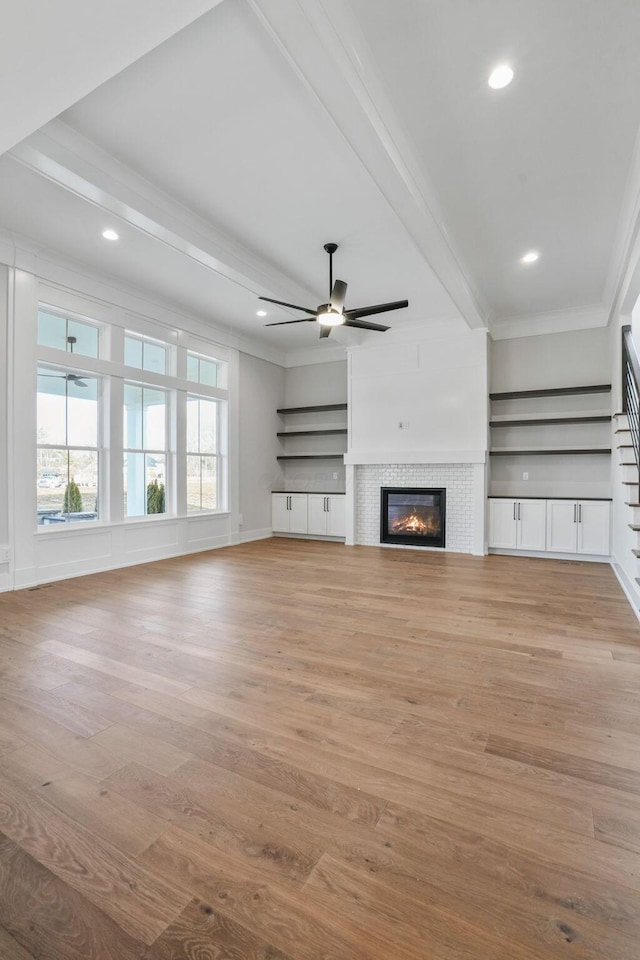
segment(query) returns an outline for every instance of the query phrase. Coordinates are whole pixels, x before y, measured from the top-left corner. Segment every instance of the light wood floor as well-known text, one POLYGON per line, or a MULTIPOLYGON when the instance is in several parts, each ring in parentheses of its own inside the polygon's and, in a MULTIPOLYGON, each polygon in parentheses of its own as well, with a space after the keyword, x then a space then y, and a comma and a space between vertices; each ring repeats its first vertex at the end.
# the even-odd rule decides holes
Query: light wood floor
POLYGON ((0 596, 0 953, 3 960, 325 960, 638 960, 640 945, 640 629, 607 565, 372 549, 277 539, 0 596))

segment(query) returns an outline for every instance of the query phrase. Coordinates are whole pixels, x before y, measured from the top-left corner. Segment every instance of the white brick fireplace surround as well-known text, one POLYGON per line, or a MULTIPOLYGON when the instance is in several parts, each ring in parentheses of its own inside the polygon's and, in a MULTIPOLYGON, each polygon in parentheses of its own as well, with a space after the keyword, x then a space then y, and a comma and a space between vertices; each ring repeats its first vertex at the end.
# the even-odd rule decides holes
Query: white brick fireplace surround
POLYGON ((382 487, 442 487, 446 489, 446 551, 481 555, 485 553, 484 515, 485 511, 485 464, 474 463, 388 464, 355 464, 347 468, 347 518, 352 510, 352 524, 347 523, 347 545, 390 546, 394 549, 437 549, 380 544, 380 491, 382 487))

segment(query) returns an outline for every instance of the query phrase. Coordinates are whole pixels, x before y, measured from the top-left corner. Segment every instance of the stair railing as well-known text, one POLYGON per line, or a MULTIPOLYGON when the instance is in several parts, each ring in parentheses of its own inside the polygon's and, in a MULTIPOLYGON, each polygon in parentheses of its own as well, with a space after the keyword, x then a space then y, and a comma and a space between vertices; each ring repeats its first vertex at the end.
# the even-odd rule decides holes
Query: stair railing
POLYGON ((631 326, 623 326, 622 331, 622 410, 627 416, 636 465, 640 472, 640 364, 631 333, 631 326))

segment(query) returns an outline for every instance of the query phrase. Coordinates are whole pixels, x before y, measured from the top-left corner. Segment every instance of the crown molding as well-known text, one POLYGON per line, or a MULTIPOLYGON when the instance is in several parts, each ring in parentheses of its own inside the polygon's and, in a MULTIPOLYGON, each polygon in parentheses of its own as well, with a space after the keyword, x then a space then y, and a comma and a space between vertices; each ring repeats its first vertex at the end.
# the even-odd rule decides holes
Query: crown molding
POLYGON ((609 317, 606 307, 601 304, 592 305, 582 307, 570 308, 566 310, 546 313, 530 314, 525 316, 493 321, 489 329, 492 340, 512 339, 580 330, 607 326, 609 317))

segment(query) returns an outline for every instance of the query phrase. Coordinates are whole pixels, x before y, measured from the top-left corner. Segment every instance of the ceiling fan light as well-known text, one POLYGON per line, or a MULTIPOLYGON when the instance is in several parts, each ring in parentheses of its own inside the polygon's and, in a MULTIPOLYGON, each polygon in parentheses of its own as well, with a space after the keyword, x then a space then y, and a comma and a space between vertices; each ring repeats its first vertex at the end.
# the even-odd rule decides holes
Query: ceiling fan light
POLYGON ((334 327, 345 323, 345 318, 342 312, 334 311, 336 310, 327 309, 318 313, 317 318, 318 323, 324 326, 334 327))

